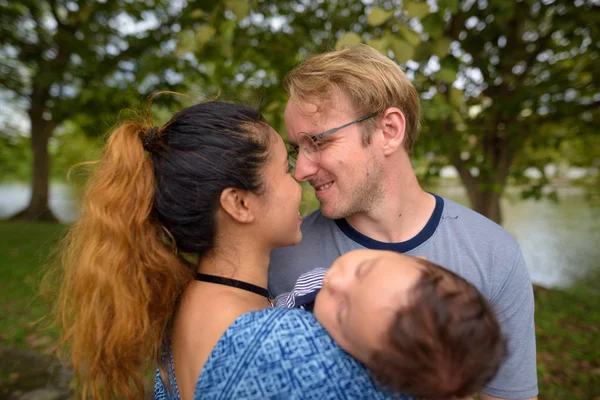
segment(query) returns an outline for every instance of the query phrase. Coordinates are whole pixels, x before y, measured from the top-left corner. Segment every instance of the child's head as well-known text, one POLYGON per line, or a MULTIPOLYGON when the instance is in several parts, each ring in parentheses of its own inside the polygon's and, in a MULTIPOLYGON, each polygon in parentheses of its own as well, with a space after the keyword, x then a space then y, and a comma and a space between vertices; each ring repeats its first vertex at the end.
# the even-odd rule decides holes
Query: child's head
POLYGON ((461 397, 477 392, 494 376, 505 353, 505 345, 498 323, 490 306, 474 286, 459 276, 426 260, 388 251, 358 250, 344 254, 335 261, 323 280, 323 287, 317 297, 314 310, 317 318, 342 348, 364 363, 378 379, 390 387, 413 396, 427 399, 461 397))

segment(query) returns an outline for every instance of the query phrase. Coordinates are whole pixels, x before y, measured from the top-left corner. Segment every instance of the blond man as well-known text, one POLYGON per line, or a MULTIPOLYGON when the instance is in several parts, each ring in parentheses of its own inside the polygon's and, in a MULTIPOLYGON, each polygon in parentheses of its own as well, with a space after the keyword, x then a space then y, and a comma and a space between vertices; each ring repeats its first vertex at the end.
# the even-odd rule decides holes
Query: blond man
POLYGON ((272 295, 289 292, 301 275, 314 268, 329 266, 340 255, 355 249, 381 249, 422 256, 455 272, 474 284, 493 306, 508 343, 508 354, 496 376, 479 395, 479 399, 535 399, 538 393, 537 384, 533 293, 531 283, 519 245, 512 236, 501 227, 479 214, 450 200, 422 190, 411 166, 410 154, 419 133, 420 110, 418 93, 404 73, 393 61, 365 45, 310 57, 286 76, 285 85, 290 97, 284 114, 290 143, 296 148, 294 178, 311 183, 321 208, 305 218, 302 226, 303 240, 299 245, 276 250, 271 257, 269 284, 272 295))

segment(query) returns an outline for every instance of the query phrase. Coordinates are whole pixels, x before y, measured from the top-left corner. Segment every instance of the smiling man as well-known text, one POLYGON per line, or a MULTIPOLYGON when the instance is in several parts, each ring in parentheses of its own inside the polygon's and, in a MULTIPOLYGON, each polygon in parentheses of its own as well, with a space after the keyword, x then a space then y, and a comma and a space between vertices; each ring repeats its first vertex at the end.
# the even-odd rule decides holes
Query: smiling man
POLYGON ((533 399, 538 395, 535 352, 534 304, 532 286, 520 248, 512 236, 498 225, 473 211, 449 200, 422 190, 411 166, 410 154, 419 132, 420 109, 418 93, 401 69, 389 59, 367 45, 352 48, 313 56, 288 74, 285 84, 290 96, 285 112, 289 141, 297 150, 295 158, 295 179, 308 181, 314 188, 321 208, 304 219, 302 226, 303 240, 299 245, 276 250, 271 257, 269 290, 275 295, 291 291, 302 274, 317 267, 327 267, 340 255, 355 249, 379 249, 426 257, 469 280, 488 300, 494 309, 508 343, 508 354, 495 377, 480 394, 480 399, 533 399))

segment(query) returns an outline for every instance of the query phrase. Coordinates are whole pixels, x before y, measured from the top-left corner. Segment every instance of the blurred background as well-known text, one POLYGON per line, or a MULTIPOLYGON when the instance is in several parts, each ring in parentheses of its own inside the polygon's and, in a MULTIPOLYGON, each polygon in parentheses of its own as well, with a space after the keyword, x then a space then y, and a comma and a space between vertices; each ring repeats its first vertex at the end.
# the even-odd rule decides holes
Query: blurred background
MULTIPOLYGON (((72 377, 67 365, 59 365, 52 353, 58 332, 33 323, 45 313, 44 303, 36 297, 38 281, 53 247, 79 213, 79 200, 91 168, 70 169, 74 164, 99 158, 106 135, 116 123, 150 109, 157 125, 166 121, 171 114, 186 105, 215 98, 245 102, 259 109, 282 136, 286 136, 283 118, 286 96, 280 83, 287 72, 309 54, 366 42, 401 65, 421 94, 423 114, 422 132, 412 160, 425 188, 466 205, 506 227, 520 242, 535 286, 539 376, 541 399, 600 399, 600 136, 598 132, 600 96, 600 2, 596 0, 430 0, 426 1, 316 0, 88 0, 0 0, 0 301, 0 399, 60 399, 72 397, 72 377), (167 90, 182 93, 185 97, 162 94, 150 101, 151 94, 167 90)), ((302 209, 305 214, 318 207, 311 189, 305 188, 302 209)))

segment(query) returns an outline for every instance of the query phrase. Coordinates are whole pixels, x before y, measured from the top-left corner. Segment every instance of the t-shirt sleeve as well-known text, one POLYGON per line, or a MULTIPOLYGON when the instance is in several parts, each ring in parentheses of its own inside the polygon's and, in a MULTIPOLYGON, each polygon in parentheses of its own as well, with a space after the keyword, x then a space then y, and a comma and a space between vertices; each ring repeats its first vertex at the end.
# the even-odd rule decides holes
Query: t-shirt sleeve
POLYGON ((533 288, 520 247, 516 245, 513 254, 511 265, 504 276, 498 276, 494 286, 498 289, 493 291, 490 301, 496 312, 504 336, 507 340, 507 355, 494 379, 484 388, 483 392, 493 396, 509 399, 523 399, 533 397, 538 394, 536 359, 536 351, 533 288))

